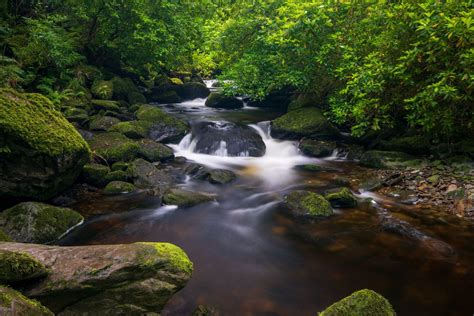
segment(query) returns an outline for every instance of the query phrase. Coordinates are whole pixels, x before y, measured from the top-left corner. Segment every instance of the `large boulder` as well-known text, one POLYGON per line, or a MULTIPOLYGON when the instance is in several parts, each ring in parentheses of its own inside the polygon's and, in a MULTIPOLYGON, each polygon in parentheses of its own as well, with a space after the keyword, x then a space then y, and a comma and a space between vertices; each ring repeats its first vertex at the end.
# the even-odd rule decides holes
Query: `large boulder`
POLYGON ((55 316, 52 312, 38 302, 30 299, 18 292, 13 289, 4 286, 0 286, 0 315, 25 316, 29 316, 33 315, 38 316, 55 316))
POLYGON ((148 105, 141 105, 135 114, 144 128, 146 128, 148 137, 156 141, 163 141, 163 142, 180 140, 184 136, 186 135, 188 128, 187 124, 181 120, 174 117, 154 106, 148 105))
POLYGON ((42 203, 34 202, 22 202, 0 213, 0 228, 8 234, 14 241, 29 243, 46 243, 55 241, 70 229, 83 221, 83 217, 78 213, 70 209, 57 207, 42 203))
POLYGON ((354 315, 383 316, 395 316, 396 314, 389 301, 375 291, 364 289, 365 290, 360 290, 353 293, 349 296, 335 303, 324 310, 323 312, 319 313, 319 316, 350 316, 354 315))
POLYGON ((329 202, 322 196, 314 192, 298 190, 290 193, 284 197, 284 201, 287 207, 290 211, 291 215, 297 218, 310 218, 327 217, 333 215, 333 211, 329 202))
POLYGON ((174 245, 166 243, 140 243, 112 245, 65 247, 12 243, 0 243, 0 249, 28 253, 52 271, 47 277, 33 284, 25 286, 25 295, 37 299, 55 313, 70 315, 83 315, 87 314, 102 315, 132 315, 159 314, 163 307, 170 297, 184 286, 191 276, 193 265, 182 249, 174 245))
POLYGON ((210 90, 204 84, 197 82, 187 82, 180 86, 178 90, 177 91, 180 97, 184 100, 189 100, 197 98, 205 98, 210 94, 210 90))
POLYGON ((315 138, 332 139, 338 138, 340 135, 339 131, 325 118, 319 109, 315 108, 302 108, 290 112, 272 121, 271 133, 272 137, 290 139, 299 139, 303 137, 315 138))
POLYGON ((266 146, 259 134, 254 129, 247 126, 242 126, 227 122, 200 122, 192 126, 193 141, 196 143, 195 152, 207 154, 213 154, 231 156, 252 156, 256 157, 263 156, 266 151, 266 146))
POLYGON ((72 125, 55 109, 50 101, 42 95, 34 94, 20 93, 11 89, 0 89, 0 198, 5 196, 27 198, 34 198, 40 200, 46 200, 56 195, 70 186, 80 174, 82 167, 89 159, 90 151, 88 145, 72 125))
POLYGON ((233 109, 242 108, 244 105, 243 101, 235 97, 231 96, 227 96, 222 93, 218 92, 212 92, 208 97, 205 103, 205 106, 214 108, 233 109))

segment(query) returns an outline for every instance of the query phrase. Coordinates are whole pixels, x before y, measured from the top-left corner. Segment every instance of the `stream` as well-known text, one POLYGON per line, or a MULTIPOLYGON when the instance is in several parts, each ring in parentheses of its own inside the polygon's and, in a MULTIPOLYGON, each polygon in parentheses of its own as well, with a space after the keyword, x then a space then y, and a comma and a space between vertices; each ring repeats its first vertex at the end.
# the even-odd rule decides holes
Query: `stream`
POLYGON ((308 158, 299 153, 296 142, 273 139, 270 135, 270 121, 284 113, 276 109, 245 108, 237 110, 223 110, 204 107, 204 98, 190 101, 161 107, 171 114, 186 119, 194 127, 205 123, 217 133, 231 133, 236 125, 244 125, 247 130, 259 136, 267 149, 263 157, 248 157, 249 149, 233 143, 217 140, 208 154, 198 150, 199 135, 189 134, 177 144, 170 144, 176 155, 207 167, 232 170, 239 177, 231 184, 217 185, 185 177, 180 186, 186 189, 217 194, 217 201, 182 209, 175 206, 161 206, 155 198, 138 194, 130 194, 104 200, 81 201, 75 208, 86 213, 94 209, 107 210, 106 214, 89 216, 85 223, 60 240, 60 245, 81 245, 126 243, 140 241, 172 242, 183 248, 194 264, 193 276, 189 283, 168 302, 161 315, 189 315, 200 304, 214 307, 224 315, 315 315, 329 305, 359 289, 368 288, 379 292, 391 302, 399 315, 472 315, 474 308, 474 225, 437 211, 399 203, 396 198, 383 197, 374 193, 354 191, 360 202, 355 209, 336 209, 334 216, 320 221, 298 222, 287 214, 283 200, 285 194, 297 189, 304 189, 322 193, 332 188, 340 187, 345 178, 367 179, 371 172, 335 153, 326 159, 308 158), (297 167, 305 164, 316 164, 328 167, 325 172, 310 172, 297 167), (241 153, 229 157, 235 150, 241 153))

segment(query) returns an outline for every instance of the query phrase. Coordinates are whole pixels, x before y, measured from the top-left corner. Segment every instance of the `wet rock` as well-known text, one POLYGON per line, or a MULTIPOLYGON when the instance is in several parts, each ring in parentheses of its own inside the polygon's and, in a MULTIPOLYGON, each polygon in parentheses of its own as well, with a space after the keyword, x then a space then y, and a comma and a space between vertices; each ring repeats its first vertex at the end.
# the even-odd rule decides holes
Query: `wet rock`
POLYGON ((232 109, 242 108, 244 106, 243 101, 235 97, 223 95, 225 94, 218 92, 212 92, 208 97, 205 103, 207 107, 217 108, 232 109))
POLYGON ((237 178, 236 177, 235 173, 229 170, 221 169, 214 169, 210 171, 209 172, 208 177, 208 181, 213 184, 226 184, 231 182, 235 180, 237 178))
POLYGON ((47 268, 40 262, 33 257, 26 253, 14 252, 15 251, 0 250, 0 283, 5 284, 9 284, 21 281, 30 280, 46 276, 49 272, 47 268))
POLYGON ((95 116, 97 117, 93 117, 89 124, 89 129, 93 131, 106 131, 110 129, 113 126, 119 123, 121 121, 120 120, 114 117, 104 116, 95 116))
POLYGON ((177 103, 182 102, 182 100, 179 96, 176 91, 172 90, 167 90, 169 91, 159 92, 153 92, 152 97, 152 101, 157 102, 161 104, 173 103, 177 103))
POLYGON ((175 180, 172 175, 163 170, 159 169, 149 162, 143 159, 137 159, 131 163, 128 169, 129 174, 131 175, 134 183, 138 188, 159 188, 163 192, 170 188, 174 184, 175 180))
POLYGON ((187 82, 180 86, 177 91, 178 95, 184 100, 189 100, 197 98, 205 98, 210 94, 210 90, 204 84, 197 82, 187 82))
POLYGON ((121 122, 113 126, 108 130, 111 132, 117 132, 122 134, 128 138, 133 139, 138 139, 145 138, 147 135, 148 130, 147 128, 147 124, 143 124, 142 122, 136 121, 131 121, 127 122, 121 122))
POLYGON ((325 196, 326 200, 330 202, 331 206, 337 208, 353 208, 357 206, 357 200, 350 190, 347 188, 340 188, 338 189, 334 189, 329 191, 325 196))
POLYGON ((318 157, 318 158, 331 156, 336 148, 336 144, 334 142, 315 140, 307 139, 303 139, 299 144, 299 148, 302 153, 308 156, 313 157, 318 157))
POLYGON ((372 178, 374 179, 368 179, 364 181, 360 184, 360 188, 365 191, 369 191, 371 192, 376 191, 381 188, 383 184, 382 181, 376 178, 372 178))
POLYGON ((329 202, 322 196, 314 192, 306 191, 298 190, 300 191, 294 191, 285 196, 284 200, 286 205, 294 217, 327 217, 333 215, 333 211, 329 202))
POLYGON ((180 207, 191 207, 195 205, 215 200, 215 196, 213 195, 197 192, 190 191, 181 189, 171 189, 164 194, 163 199, 163 203, 170 205, 176 205, 180 207))
POLYGON ((335 303, 324 310, 324 311, 318 314, 321 316, 338 316, 361 315, 386 316, 395 316, 396 314, 389 301, 379 294, 371 290, 363 289, 353 293, 349 296, 335 303))
POLYGON ((101 187, 105 186, 108 182, 109 182, 107 178, 106 178, 110 171, 110 167, 100 164, 93 163, 89 164, 86 164, 83 169, 82 174, 82 178, 85 182, 94 186, 101 187))
POLYGON ((138 190, 137 189, 133 184, 127 182, 121 181, 113 181, 109 183, 108 183, 106 187, 104 189, 104 194, 109 195, 116 195, 134 192, 138 190))
POLYGON ((49 100, 43 96, 38 94, 19 93, 11 89, 0 89, 0 198, 5 197, 32 198, 39 200, 46 200, 51 198, 69 187, 78 177, 84 164, 89 160, 90 149, 88 145, 72 125, 57 111, 49 100))
POLYGON ((157 161, 164 162, 173 160, 174 156, 173 150, 167 146, 148 139, 144 139, 138 142, 140 147, 138 153, 139 156, 151 162, 155 162, 157 161))
POLYGON ((29 316, 33 315, 38 316, 54 316, 54 314, 44 306, 37 302, 26 297, 20 293, 10 288, 4 286, 0 286, 0 310, 2 311, 2 315, 23 316, 29 316))
POLYGON ((184 286, 191 276, 193 268, 192 264, 184 252, 179 247, 166 243, 140 243, 112 245, 65 247, 10 243, 1 243, 0 249, 28 253, 52 271, 47 277, 25 288, 25 294, 38 300, 54 312, 69 315, 80 315, 92 313, 99 315, 141 315, 154 313, 158 315, 170 297, 184 286))
POLYGON ((105 159, 110 163, 113 163, 119 161, 129 161, 137 157, 139 146, 137 143, 130 139, 119 133, 113 132, 108 132, 95 135, 93 139, 89 143, 91 148, 94 153, 100 156, 105 159))
POLYGON ((334 139, 340 137, 340 133, 323 115, 319 109, 315 108, 302 108, 290 112, 272 121, 271 135, 276 138, 291 139, 299 139, 303 137, 323 139, 334 139))
POLYGON ((61 208, 42 203, 34 202, 23 202, 0 213, 0 228, 16 241, 28 243, 48 243, 56 240, 68 230, 83 221, 83 217, 79 213, 67 208, 61 208))
POLYGON ((142 125, 146 128, 148 137, 158 142, 178 141, 187 134, 188 128, 186 123, 168 114, 154 106, 148 105, 142 105, 135 113, 138 119, 145 125, 142 125))
POLYGON ((266 151, 266 146, 259 134, 253 129, 247 126, 241 126, 227 122, 200 122, 192 126, 192 133, 194 137, 193 141, 196 143, 195 152, 209 154, 214 154, 232 156, 251 156, 256 157, 263 156, 266 151))
POLYGON ((413 161, 413 157, 401 152, 397 152, 381 151, 372 150, 364 153, 360 160, 360 164, 367 167, 379 169, 385 169, 401 167, 409 165, 410 161, 413 161))

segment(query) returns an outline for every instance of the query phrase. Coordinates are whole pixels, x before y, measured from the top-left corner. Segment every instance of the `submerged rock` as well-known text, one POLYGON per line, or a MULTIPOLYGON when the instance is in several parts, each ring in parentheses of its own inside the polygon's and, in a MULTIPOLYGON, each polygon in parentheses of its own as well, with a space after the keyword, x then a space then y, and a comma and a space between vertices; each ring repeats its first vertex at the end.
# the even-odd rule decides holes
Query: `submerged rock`
POLYGON ((218 92, 212 92, 208 97, 205 103, 205 106, 215 108, 234 109, 241 108, 244 106, 243 101, 235 97, 223 95, 225 94, 218 92))
POLYGON ((353 208, 357 206, 357 200, 350 190, 347 188, 338 188, 340 189, 335 189, 328 192, 325 196, 326 200, 328 200, 330 203, 332 207, 341 208, 353 208))
POLYGON ((0 283, 5 284, 34 279, 46 276, 50 271, 40 262, 31 256, 29 254, 4 250, 0 250, 0 283))
POLYGON ((298 190, 300 191, 294 191, 289 194, 285 196, 284 200, 286 205, 290 211, 293 216, 298 217, 325 217, 333 215, 333 211, 329 202, 322 196, 314 192, 306 191, 298 190))
POLYGON ((315 108, 302 108, 290 112, 272 121, 271 135, 276 138, 295 139, 299 139, 303 137, 315 138, 332 139, 340 137, 340 133, 323 115, 319 109, 315 108))
POLYGON ((13 289, 4 286, 0 286, 0 309, 2 315, 23 316, 29 316, 33 315, 38 316, 55 316, 52 312, 42 305, 36 301, 28 298, 13 289))
POLYGON ((69 187, 79 175, 83 166, 89 159, 90 150, 86 142, 70 123, 55 109, 50 101, 42 95, 36 94, 19 93, 11 89, 0 89, 0 197, 9 197, 32 198, 39 200, 45 200, 51 198, 69 187))
POLYGON ((194 137, 193 142, 195 142, 195 152, 207 154, 213 154, 231 156, 248 156, 259 157, 264 155, 266 151, 266 146, 259 134, 253 128, 246 126, 241 126, 228 122, 200 122, 192 126, 192 133, 194 137))
POLYGON ((25 294, 36 299, 56 313, 79 315, 93 313, 99 315, 139 315, 155 313, 159 314, 161 310, 170 297, 184 286, 191 276, 193 265, 182 249, 170 243, 140 243, 112 245, 65 247, 12 243, 0 243, 0 249, 12 251, 20 251, 30 254, 52 271, 47 277, 26 287, 25 294))
POLYGON ((190 191, 181 189, 172 189, 164 194, 163 198, 163 202, 169 205, 176 205, 180 207, 191 207, 195 205, 207 202, 213 201, 216 197, 213 195, 197 192, 190 191))
POLYGON ((56 240, 71 228, 83 221, 83 217, 79 213, 67 208, 61 208, 42 203, 34 202, 23 202, 0 213, 0 229, 4 230, 14 241, 29 243, 48 243, 56 240))
POLYGON ((350 316, 354 315, 381 316, 395 316, 396 314, 393 308, 387 299, 374 291, 366 289, 362 289, 353 293, 349 296, 335 303, 318 314, 321 316, 350 316))

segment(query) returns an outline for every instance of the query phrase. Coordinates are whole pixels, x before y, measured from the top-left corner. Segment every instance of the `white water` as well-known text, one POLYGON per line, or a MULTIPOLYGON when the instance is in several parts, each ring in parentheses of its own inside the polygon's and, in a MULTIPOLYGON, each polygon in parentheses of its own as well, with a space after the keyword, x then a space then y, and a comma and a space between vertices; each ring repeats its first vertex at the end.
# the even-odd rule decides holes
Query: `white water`
POLYGON ((281 187, 292 182, 296 179, 296 174, 293 169, 296 165, 313 164, 320 164, 324 163, 322 160, 306 157, 300 154, 296 142, 279 140, 273 139, 270 135, 270 122, 262 122, 255 125, 249 125, 254 128, 262 138, 266 146, 266 152, 264 156, 260 157, 248 157, 248 153, 244 152, 238 157, 231 157, 227 156, 226 143, 221 141, 219 149, 212 155, 196 153, 196 141, 190 133, 177 145, 170 145, 175 151, 176 156, 181 156, 200 164, 213 168, 217 168, 228 169, 238 173, 242 176, 258 177, 267 186, 273 188, 281 187))

